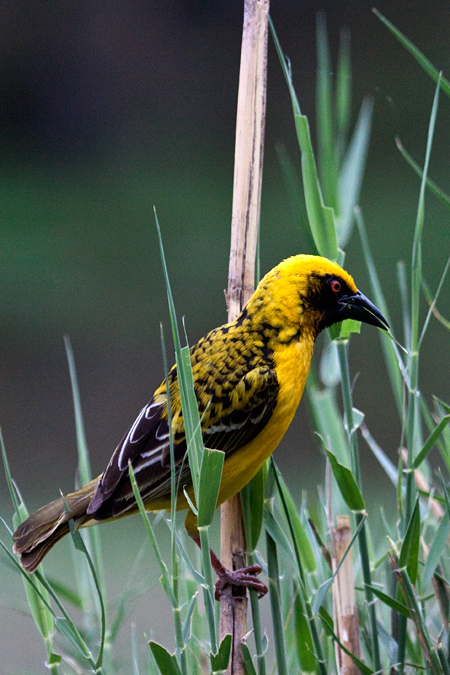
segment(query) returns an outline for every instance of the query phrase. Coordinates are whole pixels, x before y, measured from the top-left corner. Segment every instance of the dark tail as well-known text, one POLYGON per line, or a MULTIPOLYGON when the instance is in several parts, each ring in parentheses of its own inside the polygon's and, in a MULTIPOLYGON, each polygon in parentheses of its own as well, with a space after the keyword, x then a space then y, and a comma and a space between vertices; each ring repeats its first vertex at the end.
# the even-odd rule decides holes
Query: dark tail
POLYGON ((85 513, 94 494, 99 478, 97 478, 75 492, 65 496, 65 505, 62 498, 57 499, 41 508, 29 517, 18 527, 13 536, 15 540, 13 551, 21 556, 20 562, 25 571, 30 573, 35 571, 51 548, 63 537, 69 532, 68 520, 73 519, 77 529, 93 518, 85 513))

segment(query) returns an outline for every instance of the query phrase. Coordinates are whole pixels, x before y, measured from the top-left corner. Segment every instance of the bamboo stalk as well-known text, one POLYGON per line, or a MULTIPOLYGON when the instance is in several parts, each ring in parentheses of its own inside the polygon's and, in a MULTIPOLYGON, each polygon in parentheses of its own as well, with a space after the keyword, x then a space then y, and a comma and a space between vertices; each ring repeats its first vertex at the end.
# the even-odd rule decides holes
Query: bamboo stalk
MULTIPOLYGON (((230 256, 227 298, 228 320, 233 321, 240 312, 254 290, 256 250, 260 212, 266 97, 267 55, 269 0, 245 0, 236 127, 235 159, 230 256)), ((220 638, 230 632, 233 636, 233 649, 227 675, 246 675, 240 647, 241 641, 246 632, 247 601, 246 594, 236 596, 230 588, 225 588, 221 599, 220 638)), ((239 494, 221 506, 221 560, 226 567, 236 569, 245 565, 245 543, 239 494)))
MULTIPOLYGON (((358 614, 355 597, 352 552, 349 551, 338 573, 333 586, 333 607, 336 632, 343 646, 350 652, 359 658, 360 652, 358 614)), ((351 537, 350 520, 348 516, 337 516, 337 528, 332 530, 334 544, 333 561, 333 571, 338 567, 348 547, 351 537)), ((336 657, 339 675, 357 675, 361 672, 356 665, 348 655, 336 645, 336 657)))

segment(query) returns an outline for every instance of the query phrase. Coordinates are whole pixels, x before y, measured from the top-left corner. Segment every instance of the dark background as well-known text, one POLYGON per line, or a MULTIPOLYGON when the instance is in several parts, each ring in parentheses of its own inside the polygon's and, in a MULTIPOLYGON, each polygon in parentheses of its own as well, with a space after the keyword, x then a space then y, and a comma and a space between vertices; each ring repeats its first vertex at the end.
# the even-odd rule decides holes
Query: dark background
MULTIPOLYGON (((242 23, 242 2, 96 2, 15 2, 0 2, 0 386, 0 421, 13 474, 31 510, 73 487, 77 460, 70 384, 62 336, 69 333, 75 352, 88 442, 95 474, 101 471, 122 434, 162 378, 159 322, 170 333, 152 206, 157 207, 178 315, 185 315, 190 343, 227 318, 223 294, 227 279, 233 173, 234 131, 242 23)), ((365 94, 375 99, 373 131, 361 204, 397 335, 402 340, 399 292, 396 279, 397 260, 410 261, 419 183, 395 149, 395 134, 422 164, 435 85, 372 13, 370 2, 273 2, 271 13, 284 50, 291 59, 299 102, 315 130, 315 26, 317 9, 326 11, 332 56, 335 62, 341 26, 350 27, 352 40, 354 119, 365 94)), ((299 160, 289 98, 273 46, 270 42, 265 160, 261 225, 261 266, 263 274, 284 257, 303 251, 300 230, 285 189, 275 147, 284 144, 298 168, 299 160)), ((352 375, 359 373, 354 396, 378 442, 395 461, 401 432, 375 330, 363 326, 362 335, 352 340, 352 375)), ((375 5, 445 73, 449 71, 450 8, 447 2, 382 2, 375 5)), ((324 463, 307 423, 306 404, 275 457, 293 489, 312 489, 322 480, 324 463)), ((435 289, 449 254, 448 212, 431 196, 427 196, 423 270, 430 287, 435 289)), ((450 399, 448 333, 433 322, 423 352, 421 385, 425 393, 450 399)), ((442 94, 430 175, 449 192, 448 99, 442 94)), ((388 505, 395 496, 373 458, 363 446, 363 481, 369 493, 384 483, 388 505)), ((347 251, 346 266, 363 292, 371 293, 356 233, 347 251)), ((3 479, 0 490, 3 515, 8 519, 11 512, 3 479)), ((450 314, 447 281, 439 304, 442 312, 450 314)))

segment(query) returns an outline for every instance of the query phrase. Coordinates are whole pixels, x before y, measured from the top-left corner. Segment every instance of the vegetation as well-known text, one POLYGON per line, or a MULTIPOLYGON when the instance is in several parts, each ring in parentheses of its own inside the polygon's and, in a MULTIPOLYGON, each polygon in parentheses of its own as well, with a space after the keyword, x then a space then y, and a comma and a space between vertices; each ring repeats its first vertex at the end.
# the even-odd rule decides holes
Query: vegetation
MULTIPOLYGON (((296 504, 272 458, 242 494, 249 563, 258 562, 268 576, 274 649, 269 642, 257 597, 251 592, 252 633, 242 647, 247 675, 308 673, 335 674, 339 667, 346 672, 450 673, 448 555, 450 501, 447 484, 450 467, 450 406, 419 389, 420 359, 429 322, 436 319, 450 327, 435 307, 448 266, 437 289, 431 290, 424 284, 422 252, 427 187, 449 206, 450 200, 427 176, 440 93, 449 94, 449 85, 417 49, 380 15, 381 19, 437 83, 431 110, 423 169, 401 150, 421 180, 410 263, 398 265, 398 282, 403 308, 403 335, 399 339, 380 333, 385 362, 402 428, 397 462, 393 462, 364 422, 364 413, 354 408, 348 356, 352 334, 359 326, 346 323, 330 332, 315 372, 311 372, 307 389, 313 425, 321 448, 328 458, 325 482, 318 501, 310 494, 296 504), (360 467, 359 448, 366 443, 397 490, 397 513, 382 515, 382 528, 373 537, 360 467), (444 469, 435 473, 429 460, 431 451, 438 453, 444 469), (419 311, 424 296, 429 306, 424 319, 419 311)), ((343 262, 350 237, 359 235, 372 286, 371 297, 389 321, 389 312, 358 203, 370 133, 372 107, 370 99, 364 100, 350 140, 351 80, 348 35, 343 31, 335 87, 332 82, 324 18, 318 20, 317 165, 313 151, 307 118, 302 114, 292 82, 291 71, 272 26, 272 33, 289 89, 302 161, 302 180, 311 238, 311 251, 343 262)), ((138 643, 144 638, 138 627, 133 634, 126 672, 171 675, 185 675, 203 672, 220 673, 226 669, 231 645, 226 637, 219 645, 217 613, 208 554, 208 539, 221 465, 216 452, 205 452, 198 436, 198 412, 193 404, 189 370, 166 274, 166 280, 178 366, 182 374, 185 417, 190 420, 189 460, 197 469, 196 502, 202 505, 201 528, 204 557, 192 559, 175 508, 163 517, 171 535, 171 552, 167 561, 159 550, 155 516, 142 513, 143 525, 160 569, 162 586, 173 613, 175 652, 151 640, 146 663, 139 657, 138 643)), ((41 571, 26 576, 11 552, 11 541, 0 542, 5 556, 21 575, 33 618, 42 637, 51 674, 90 672, 112 674, 120 669, 114 648, 127 607, 126 588, 113 616, 108 606, 102 549, 97 528, 82 533, 72 531, 73 545, 83 553, 76 557, 75 584, 69 589, 55 583, 41 571)), ((72 352, 67 343, 77 425, 81 482, 91 479, 72 352)), ((2 448, 8 484, 15 513, 10 533, 27 514, 25 504, 10 477, 6 453, 2 448)), ((296 183, 289 156, 279 155, 288 186, 296 183)))

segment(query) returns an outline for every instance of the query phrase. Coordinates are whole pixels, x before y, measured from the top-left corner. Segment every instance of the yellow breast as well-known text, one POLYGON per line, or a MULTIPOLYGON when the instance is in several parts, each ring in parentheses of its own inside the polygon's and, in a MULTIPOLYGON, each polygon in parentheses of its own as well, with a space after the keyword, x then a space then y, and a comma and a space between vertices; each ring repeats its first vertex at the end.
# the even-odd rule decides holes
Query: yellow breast
POLYGON ((263 430, 257 437, 234 453, 226 460, 219 495, 218 504, 222 503, 238 492, 250 481, 260 468, 265 460, 271 455, 285 434, 290 424, 301 399, 309 370, 313 349, 314 341, 312 337, 287 345, 281 345, 274 352, 274 357, 279 385, 277 403, 271 418, 263 430))

